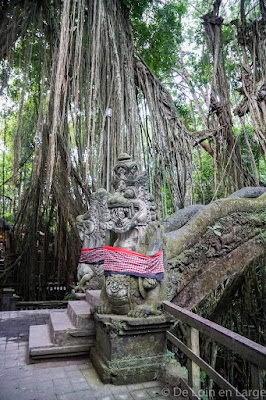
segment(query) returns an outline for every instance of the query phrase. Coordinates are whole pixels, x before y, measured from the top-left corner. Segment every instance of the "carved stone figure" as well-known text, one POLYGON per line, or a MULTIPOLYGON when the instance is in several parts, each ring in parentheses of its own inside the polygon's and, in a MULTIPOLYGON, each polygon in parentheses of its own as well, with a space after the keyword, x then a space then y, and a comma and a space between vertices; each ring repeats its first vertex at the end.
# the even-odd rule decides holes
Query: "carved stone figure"
POLYGON ((148 187, 148 178, 146 173, 139 173, 137 164, 133 162, 130 156, 124 153, 119 156, 117 164, 114 169, 115 177, 113 184, 115 191, 114 195, 109 198, 108 204, 111 214, 111 218, 113 222, 112 231, 116 233, 117 239, 114 244, 115 246, 125 248, 136 251, 140 251, 141 246, 145 240, 145 236, 147 231, 156 219, 155 208, 153 201, 153 197, 150 195, 148 187))
POLYGON ((138 277, 120 274, 113 274, 105 278, 105 285, 101 293, 101 303, 97 309, 97 313, 102 314, 115 314, 126 315, 134 317, 146 317, 149 315, 159 315, 162 313, 159 309, 161 303, 165 298, 165 290, 162 282, 160 282, 155 279, 138 277))
MULTIPOLYGON (((107 204, 108 199, 110 195, 106 190, 101 188, 91 195, 91 204, 89 210, 83 215, 77 216, 77 225, 79 232, 80 238, 83 243, 82 250, 103 247, 106 231, 110 226, 110 213, 107 204)), ((77 275, 78 283, 73 292, 85 292, 89 285, 91 289, 100 289, 104 282, 103 271, 104 273, 103 264, 103 259, 102 264, 98 262, 94 263, 80 262, 77 269, 77 275)))
MULTIPOLYGON (((155 205, 148 189, 148 179, 146 173, 140 173, 137 165, 128 154, 121 154, 114 169, 115 178, 113 184, 115 192, 107 201, 112 223, 111 230, 115 237, 112 244, 116 248, 120 248, 115 256, 120 257, 113 263, 120 266, 121 271, 108 271, 105 264, 105 275, 109 274, 105 279, 105 284, 102 290, 100 304, 97 309, 98 313, 126 314, 136 317, 143 317, 160 314, 159 307, 164 298, 164 289, 162 281, 162 273, 150 275, 148 269, 143 275, 127 269, 131 257, 135 257, 132 264, 143 264, 143 254, 147 256, 154 256, 158 252, 158 264, 163 265, 162 256, 162 237, 160 228, 156 222, 155 205), (132 252, 123 252, 122 249, 127 249, 132 252)), ((156 260, 148 257, 145 262, 156 264, 156 260)), ((108 264, 108 260, 104 262, 108 264)))

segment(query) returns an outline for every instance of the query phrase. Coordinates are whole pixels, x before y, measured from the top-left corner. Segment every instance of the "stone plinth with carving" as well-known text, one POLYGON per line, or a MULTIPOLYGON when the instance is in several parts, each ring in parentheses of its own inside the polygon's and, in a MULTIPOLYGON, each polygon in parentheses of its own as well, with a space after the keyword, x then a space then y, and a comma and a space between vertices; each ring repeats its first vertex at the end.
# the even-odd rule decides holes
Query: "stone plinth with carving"
POLYGON ((173 318, 165 314, 158 316, 150 316, 147 318, 135 318, 126 316, 106 315, 97 314, 94 316, 96 325, 96 343, 94 348, 92 348, 90 356, 94 366, 98 373, 104 383, 123 384, 138 383, 157 379, 160 372, 160 368, 164 363, 169 362, 169 357, 166 346, 166 331, 173 325, 173 318))

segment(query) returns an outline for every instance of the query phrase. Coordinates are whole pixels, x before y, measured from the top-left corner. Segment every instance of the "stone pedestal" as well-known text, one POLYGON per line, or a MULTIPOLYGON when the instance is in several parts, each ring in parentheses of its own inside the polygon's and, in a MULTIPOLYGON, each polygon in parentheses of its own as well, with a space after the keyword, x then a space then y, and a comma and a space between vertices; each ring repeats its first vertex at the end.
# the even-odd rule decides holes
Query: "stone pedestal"
POLYGON ((162 364, 169 361, 166 344, 166 332, 172 325, 174 320, 170 315, 166 314, 159 316, 150 316, 146 318, 135 318, 124 316, 94 314, 96 326, 96 343, 90 354, 91 360, 101 379, 104 383, 123 384, 138 383, 146 381, 150 381, 158 378, 159 371, 162 364))

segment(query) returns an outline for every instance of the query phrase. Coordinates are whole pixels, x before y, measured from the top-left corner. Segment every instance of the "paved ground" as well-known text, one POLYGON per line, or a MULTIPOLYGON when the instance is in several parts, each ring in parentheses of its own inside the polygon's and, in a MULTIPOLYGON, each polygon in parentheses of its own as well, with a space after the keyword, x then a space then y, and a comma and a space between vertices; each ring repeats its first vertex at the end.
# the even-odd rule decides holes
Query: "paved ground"
POLYGON ((28 338, 29 326, 36 324, 44 324, 48 321, 49 311, 44 310, 34 311, 6 312, 0 312, 0 400, 113 400, 151 400, 149 399, 166 400, 170 399, 167 389, 158 382, 150 382, 125 386, 105 385, 99 380, 98 376, 88 358, 57 361, 47 361, 35 364, 27 365, 28 338))

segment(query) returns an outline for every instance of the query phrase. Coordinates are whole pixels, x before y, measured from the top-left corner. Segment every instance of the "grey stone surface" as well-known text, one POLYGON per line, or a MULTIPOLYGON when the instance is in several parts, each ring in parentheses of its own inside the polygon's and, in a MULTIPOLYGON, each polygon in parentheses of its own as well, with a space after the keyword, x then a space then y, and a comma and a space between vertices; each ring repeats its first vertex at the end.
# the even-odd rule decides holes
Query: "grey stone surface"
MULTIPOLYGON (((105 241, 106 230, 110 228, 109 224, 110 218, 110 213, 107 206, 107 202, 110 195, 105 189, 101 188, 96 191, 97 192, 92 193, 90 201, 90 206, 87 212, 83 215, 79 215, 76 220, 79 233, 82 244, 82 249, 94 248, 103 246, 105 241)), ((103 268, 99 265, 95 265, 84 262, 79 262, 77 269, 77 274, 78 284, 72 291, 73 294, 80 292, 85 293, 86 289, 101 289, 104 283, 103 268)))
POLYGON ((62 345, 67 343, 69 339, 69 337, 68 332, 71 330, 75 330, 75 327, 73 323, 67 314, 67 311, 63 310, 58 310, 50 313, 50 318, 49 322, 51 330, 52 340, 53 343, 62 345))
POLYGON ((81 301, 69 301, 68 304, 67 313, 69 317, 74 324, 76 328, 83 329, 93 329, 94 327, 94 322, 92 318, 91 307, 91 306, 88 302, 84 300, 79 300, 81 301))
POLYGON ((46 325, 34 325, 30 326, 29 331, 29 349, 39 347, 45 347, 53 345, 51 339, 50 334, 50 328, 48 324, 44 324, 46 325))
POLYGON ((169 361, 169 357, 167 353, 166 331, 170 328, 173 323, 173 319, 167 314, 163 314, 159 316, 144 318, 136 318, 125 316, 95 314, 96 332, 96 338, 95 347, 91 348, 90 357, 93 364, 104 383, 112 383, 118 385, 138 383, 156 379, 160 371, 161 365, 169 361))
POLYGON ((132 396, 134 400, 146 400, 151 398, 148 393, 145 389, 140 389, 142 390, 138 390, 131 393, 132 396))
POLYGON ((245 187, 231 194, 228 198, 256 198, 260 196, 265 193, 266 193, 266 187, 245 187))
MULTIPOLYGON (((90 349, 95 341, 95 324, 92 315, 92 309, 98 301, 100 295, 100 291, 88 291, 86 300, 73 301, 69 301, 67 310, 51 310, 49 317, 49 323, 45 325, 34 325, 30 327, 29 344, 29 355, 30 361, 34 362, 39 359, 81 355, 89 354, 90 349)), ((36 324, 43 323, 43 319, 38 316, 35 321, 36 324)))
POLYGON ((91 307, 94 308, 99 304, 99 301, 101 290, 87 290, 86 293, 86 300, 89 304, 90 302, 91 307))
POLYGON ((169 400, 171 396, 165 396, 153 397, 152 389, 158 390, 159 384, 157 381, 125 386, 115 386, 111 384, 104 385, 100 380, 89 359, 83 358, 62 359, 57 361, 46 361, 36 364, 32 364, 28 365, 26 360, 28 344, 29 326, 39 323, 43 324, 48 321, 49 313, 48 309, 40 311, 24 311, 18 312, 0 313, 0 400, 124 400, 161 398, 169 400))
POLYGON ((187 207, 183 209, 181 209, 174 213, 164 219, 162 223, 164 227, 165 232, 171 232, 179 229, 190 221, 190 220, 194 216, 206 206, 197 204, 198 205, 192 205, 187 207))
POLYGON ((115 400, 132 400, 133 398, 130 393, 125 393, 123 394, 117 394, 114 396, 115 400))

